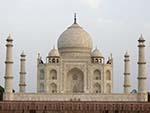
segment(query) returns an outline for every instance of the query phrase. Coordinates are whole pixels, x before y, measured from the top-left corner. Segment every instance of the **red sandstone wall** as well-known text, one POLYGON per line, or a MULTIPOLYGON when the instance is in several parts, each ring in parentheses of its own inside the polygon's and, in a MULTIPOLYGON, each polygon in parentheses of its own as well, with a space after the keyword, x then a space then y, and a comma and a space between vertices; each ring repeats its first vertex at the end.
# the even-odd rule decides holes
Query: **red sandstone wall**
POLYGON ((2 101, 4 102, 0 102, 0 113, 150 113, 150 103, 146 102, 88 102, 78 101, 56 102, 33 101, 31 102, 17 101, 2 101))

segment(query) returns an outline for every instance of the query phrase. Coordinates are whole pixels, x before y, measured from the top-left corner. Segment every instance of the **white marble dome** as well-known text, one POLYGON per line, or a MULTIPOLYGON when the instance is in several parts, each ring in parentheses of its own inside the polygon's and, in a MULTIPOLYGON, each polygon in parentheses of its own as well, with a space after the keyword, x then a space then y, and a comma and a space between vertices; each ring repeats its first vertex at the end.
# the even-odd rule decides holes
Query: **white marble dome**
POLYGON ((53 48, 49 53, 48 56, 60 56, 58 49, 53 48))
POLYGON ((60 52, 60 53, 63 52, 69 52, 67 51, 72 52, 70 51, 74 52, 72 51, 76 52, 74 51, 79 52, 88 52, 90 53, 92 49, 92 40, 89 34, 81 27, 76 23, 73 24, 66 30, 61 34, 58 40, 58 41, 57 45, 60 52))
POLYGON ((97 48, 93 50, 91 56, 94 57, 103 57, 103 56, 99 49, 98 50, 97 48))

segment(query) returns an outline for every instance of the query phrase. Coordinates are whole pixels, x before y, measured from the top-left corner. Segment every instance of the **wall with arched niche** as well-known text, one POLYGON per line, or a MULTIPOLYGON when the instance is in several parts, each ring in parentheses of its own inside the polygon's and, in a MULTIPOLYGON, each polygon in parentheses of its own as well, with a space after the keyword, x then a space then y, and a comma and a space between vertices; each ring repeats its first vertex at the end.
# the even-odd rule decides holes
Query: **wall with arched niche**
POLYGON ((96 69, 94 72, 94 80, 101 80, 101 74, 100 70, 96 69))
POLYGON ((49 92, 52 93, 57 93, 57 85, 55 83, 51 83, 49 87, 49 92))
POLYGON ((51 71, 50 69, 49 76, 49 80, 57 80, 57 71, 53 69, 51 71))
POLYGON ((84 76, 83 72, 79 69, 78 68, 75 68, 71 69, 69 72, 68 70, 67 76, 67 80, 66 84, 67 88, 67 92, 74 93, 83 93, 84 91, 84 76))

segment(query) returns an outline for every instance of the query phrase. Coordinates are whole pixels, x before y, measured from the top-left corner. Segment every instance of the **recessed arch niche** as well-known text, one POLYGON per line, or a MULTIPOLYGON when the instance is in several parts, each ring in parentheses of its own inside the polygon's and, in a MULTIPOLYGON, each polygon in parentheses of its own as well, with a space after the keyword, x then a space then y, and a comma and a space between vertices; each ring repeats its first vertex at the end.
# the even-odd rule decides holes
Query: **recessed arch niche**
POLYGON ((72 68, 69 72, 68 70, 67 77, 66 87, 67 85, 67 91, 71 93, 83 93, 84 91, 84 74, 80 69, 76 68, 72 68))

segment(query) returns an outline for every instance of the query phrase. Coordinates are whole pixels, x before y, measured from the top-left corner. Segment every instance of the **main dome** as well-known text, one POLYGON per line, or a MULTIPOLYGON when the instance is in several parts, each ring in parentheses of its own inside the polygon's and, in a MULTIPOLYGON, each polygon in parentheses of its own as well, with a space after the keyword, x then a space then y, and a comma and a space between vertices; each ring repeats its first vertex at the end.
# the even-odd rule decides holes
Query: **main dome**
POLYGON ((78 26, 80 25, 76 23, 76 19, 75 17, 74 23, 63 32, 60 36, 57 43, 58 48, 60 53, 86 53, 90 54, 90 53, 92 49, 92 40, 89 34, 80 26, 78 26))
POLYGON ((72 25, 66 30, 61 34, 58 40, 58 49, 63 48, 82 48, 80 49, 84 48, 87 48, 92 49, 92 41, 90 35, 81 27, 77 24, 74 24, 72 25))

